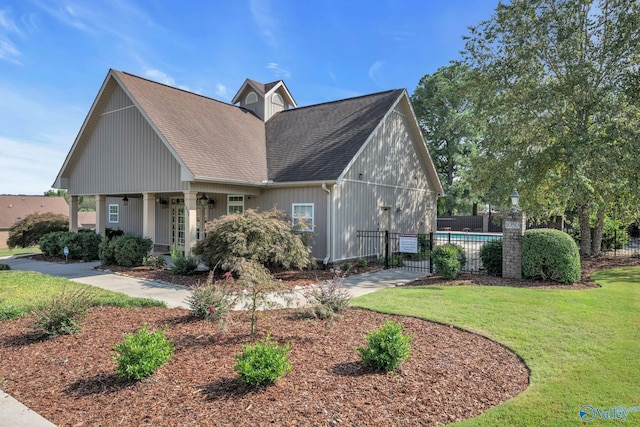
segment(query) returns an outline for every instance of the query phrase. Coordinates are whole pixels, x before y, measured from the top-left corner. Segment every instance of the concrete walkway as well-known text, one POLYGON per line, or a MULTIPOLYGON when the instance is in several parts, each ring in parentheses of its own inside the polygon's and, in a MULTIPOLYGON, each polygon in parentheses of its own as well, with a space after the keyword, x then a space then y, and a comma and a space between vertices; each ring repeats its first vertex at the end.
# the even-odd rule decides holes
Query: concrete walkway
MULTIPOLYGON (((65 277, 73 281, 123 293, 134 297, 151 298, 165 302, 169 308, 188 308, 186 300, 191 293, 187 287, 133 278, 95 269, 99 262, 61 264, 32 260, 20 256, 0 258, 0 263, 8 264, 12 270, 34 271, 53 276, 65 277)), ((349 277, 344 280, 343 284, 353 297, 364 295, 384 288, 396 286, 425 276, 425 272, 405 270, 382 270, 375 272, 349 277)), ((0 427, 55 427, 52 423, 0 390, 0 427)), ((301 293, 294 294, 294 304, 303 304, 301 293)))

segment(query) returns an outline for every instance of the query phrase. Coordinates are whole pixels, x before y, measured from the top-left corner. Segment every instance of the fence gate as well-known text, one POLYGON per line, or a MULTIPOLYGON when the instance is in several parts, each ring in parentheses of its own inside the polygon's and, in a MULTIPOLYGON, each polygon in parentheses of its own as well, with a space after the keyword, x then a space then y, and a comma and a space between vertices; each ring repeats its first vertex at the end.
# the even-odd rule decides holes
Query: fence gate
POLYGON ((395 268, 400 268, 433 273, 431 258, 431 251, 433 244, 433 233, 423 234, 408 234, 385 231, 374 231, 358 230, 357 235, 360 257, 365 258, 369 264, 373 263, 377 263, 381 265, 386 269, 395 268))

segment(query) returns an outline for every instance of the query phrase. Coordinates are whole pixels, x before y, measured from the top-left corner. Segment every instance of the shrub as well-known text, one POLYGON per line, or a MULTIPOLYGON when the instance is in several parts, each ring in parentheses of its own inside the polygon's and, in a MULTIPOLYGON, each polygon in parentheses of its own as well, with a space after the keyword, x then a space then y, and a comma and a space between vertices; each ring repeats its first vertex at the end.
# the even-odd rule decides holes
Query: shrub
POLYGON ((157 255, 150 255, 143 258, 143 260, 142 265, 145 266, 149 267, 154 270, 159 270, 164 268, 166 264, 165 258, 163 256, 157 255))
POLYGON ((346 262, 342 264, 341 269, 343 271, 347 271, 351 269, 352 268, 352 264, 348 262, 346 262))
POLYGON ((480 249, 479 255, 484 267, 489 274, 501 276, 502 274, 502 254, 503 248, 502 239, 497 239, 485 243, 480 249))
POLYGON ((127 267, 140 266, 145 256, 150 252, 152 245, 152 241, 147 238, 125 234, 125 235, 115 237, 111 240, 104 238, 99 246, 99 258, 102 263, 106 265, 113 264, 119 265, 127 267))
POLYGON ((38 242, 39 247, 41 251, 44 255, 55 257, 62 256, 64 247, 60 246, 61 240, 61 236, 67 232, 65 231, 55 231, 47 234, 41 237, 38 242))
POLYGON ((530 279, 537 279, 550 280, 569 284, 579 281, 581 276, 581 269, 579 251, 577 244, 569 235, 561 231, 552 229, 534 229, 525 231, 522 242, 522 257, 523 277, 530 279))
POLYGON ((357 267, 363 268, 367 266, 367 260, 364 258, 358 258, 356 262, 357 267))
POLYGON ((403 326, 400 324, 387 319, 379 329, 370 331, 367 336, 367 347, 359 347, 357 348, 365 365, 371 369, 389 372, 393 371, 403 363, 410 356, 412 336, 407 334, 402 334, 403 326))
POLYGON ((189 275, 193 274, 196 270, 198 265, 194 258, 189 256, 185 256, 182 251, 178 250, 173 250, 171 253, 172 265, 171 269, 174 275, 189 275))
POLYGON ((92 305, 93 300, 89 292, 83 288, 79 288, 70 291, 65 287, 59 294, 55 295, 46 302, 33 309, 32 312, 34 319, 32 327, 38 335, 45 337, 54 337, 65 334, 72 334, 76 332, 80 329, 80 322, 87 310, 92 305))
POLYGON ((80 259, 84 261, 92 261, 99 258, 99 250, 102 239, 98 234, 90 231, 73 232, 65 231, 58 231, 46 235, 40 238, 39 245, 42 252, 46 255, 59 257, 64 255, 63 248, 67 247, 69 251, 68 259, 80 259))
POLYGON ((242 353, 235 355, 236 363, 234 368, 239 374, 238 379, 252 387, 257 387, 272 384, 292 369, 292 367, 287 357, 291 347, 289 343, 281 347, 268 336, 263 340, 258 342, 253 345, 244 345, 242 353))
POLYGON ((7 270, 11 270, 10 266, 7 264, 0 264, 0 271, 7 270))
POLYGON ((432 257, 436 273, 437 273, 446 279, 455 279, 466 263, 466 256, 464 248, 461 246, 453 244, 445 244, 443 245, 436 246, 432 252, 432 257))
POLYGON ((342 277, 336 276, 331 280, 326 282, 322 285, 313 287, 304 294, 310 305, 309 309, 305 310, 303 314, 307 314, 310 317, 324 319, 332 319, 340 315, 340 313, 348 309, 351 296, 349 292, 344 288, 342 277))
POLYGON ((310 248, 304 244, 301 238, 292 228, 284 213, 276 210, 259 213, 248 209, 243 215, 227 215, 216 219, 208 223, 206 227, 207 236, 198 242, 194 250, 194 255, 200 255, 203 263, 213 270, 217 265, 227 271, 231 270, 239 260, 252 260, 268 267, 297 268, 306 268, 311 265, 310 255, 310 248))
POLYGON ((404 265, 404 256, 399 254, 397 254, 389 257, 389 266, 392 268, 396 268, 400 267, 404 265))
POLYGON ((126 334, 122 342, 114 345, 113 350, 120 354, 111 356, 117 362, 116 372, 121 378, 133 380, 137 380, 145 378, 151 375, 172 358, 174 352, 174 348, 171 340, 165 339, 165 330, 157 330, 153 332, 148 332, 146 322, 141 329, 133 333, 126 334))
POLYGON ((69 224, 67 216, 51 213, 34 213, 27 216, 13 225, 9 230, 9 236, 7 240, 7 244, 10 249, 17 247, 21 247, 25 248, 37 245, 41 237, 49 233, 57 231, 69 231, 69 224))
POLYGON ((217 322, 221 328, 225 327, 228 314, 238 302, 238 298, 233 277, 228 272, 223 280, 214 281, 214 272, 211 270, 205 284, 197 286, 193 289, 192 294, 188 297, 186 301, 195 316, 201 319, 217 322))
POLYGON ((125 234, 123 230, 117 229, 106 228, 105 230, 105 234, 106 238, 110 240, 114 238, 115 237, 123 236, 125 234))

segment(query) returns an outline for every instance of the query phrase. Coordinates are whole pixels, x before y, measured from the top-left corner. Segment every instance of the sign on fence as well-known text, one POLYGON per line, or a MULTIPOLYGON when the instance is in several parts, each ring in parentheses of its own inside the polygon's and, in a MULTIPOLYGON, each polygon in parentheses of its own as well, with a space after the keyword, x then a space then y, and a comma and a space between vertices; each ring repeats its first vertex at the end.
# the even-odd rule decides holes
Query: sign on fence
POLYGON ((418 253, 418 238, 417 234, 399 234, 399 251, 402 253, 418 253))

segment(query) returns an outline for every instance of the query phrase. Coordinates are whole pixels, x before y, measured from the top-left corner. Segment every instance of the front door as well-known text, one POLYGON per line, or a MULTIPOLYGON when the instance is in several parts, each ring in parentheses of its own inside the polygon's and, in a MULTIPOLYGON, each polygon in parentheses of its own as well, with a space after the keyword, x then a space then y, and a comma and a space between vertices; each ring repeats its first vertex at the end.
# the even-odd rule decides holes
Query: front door
POLYGON ((184 251, 185 237, 185 221, 184 198, 173 198, 171 201, 171 222, 172 226, 171 239, 171 249, 173 250, 184 251))

